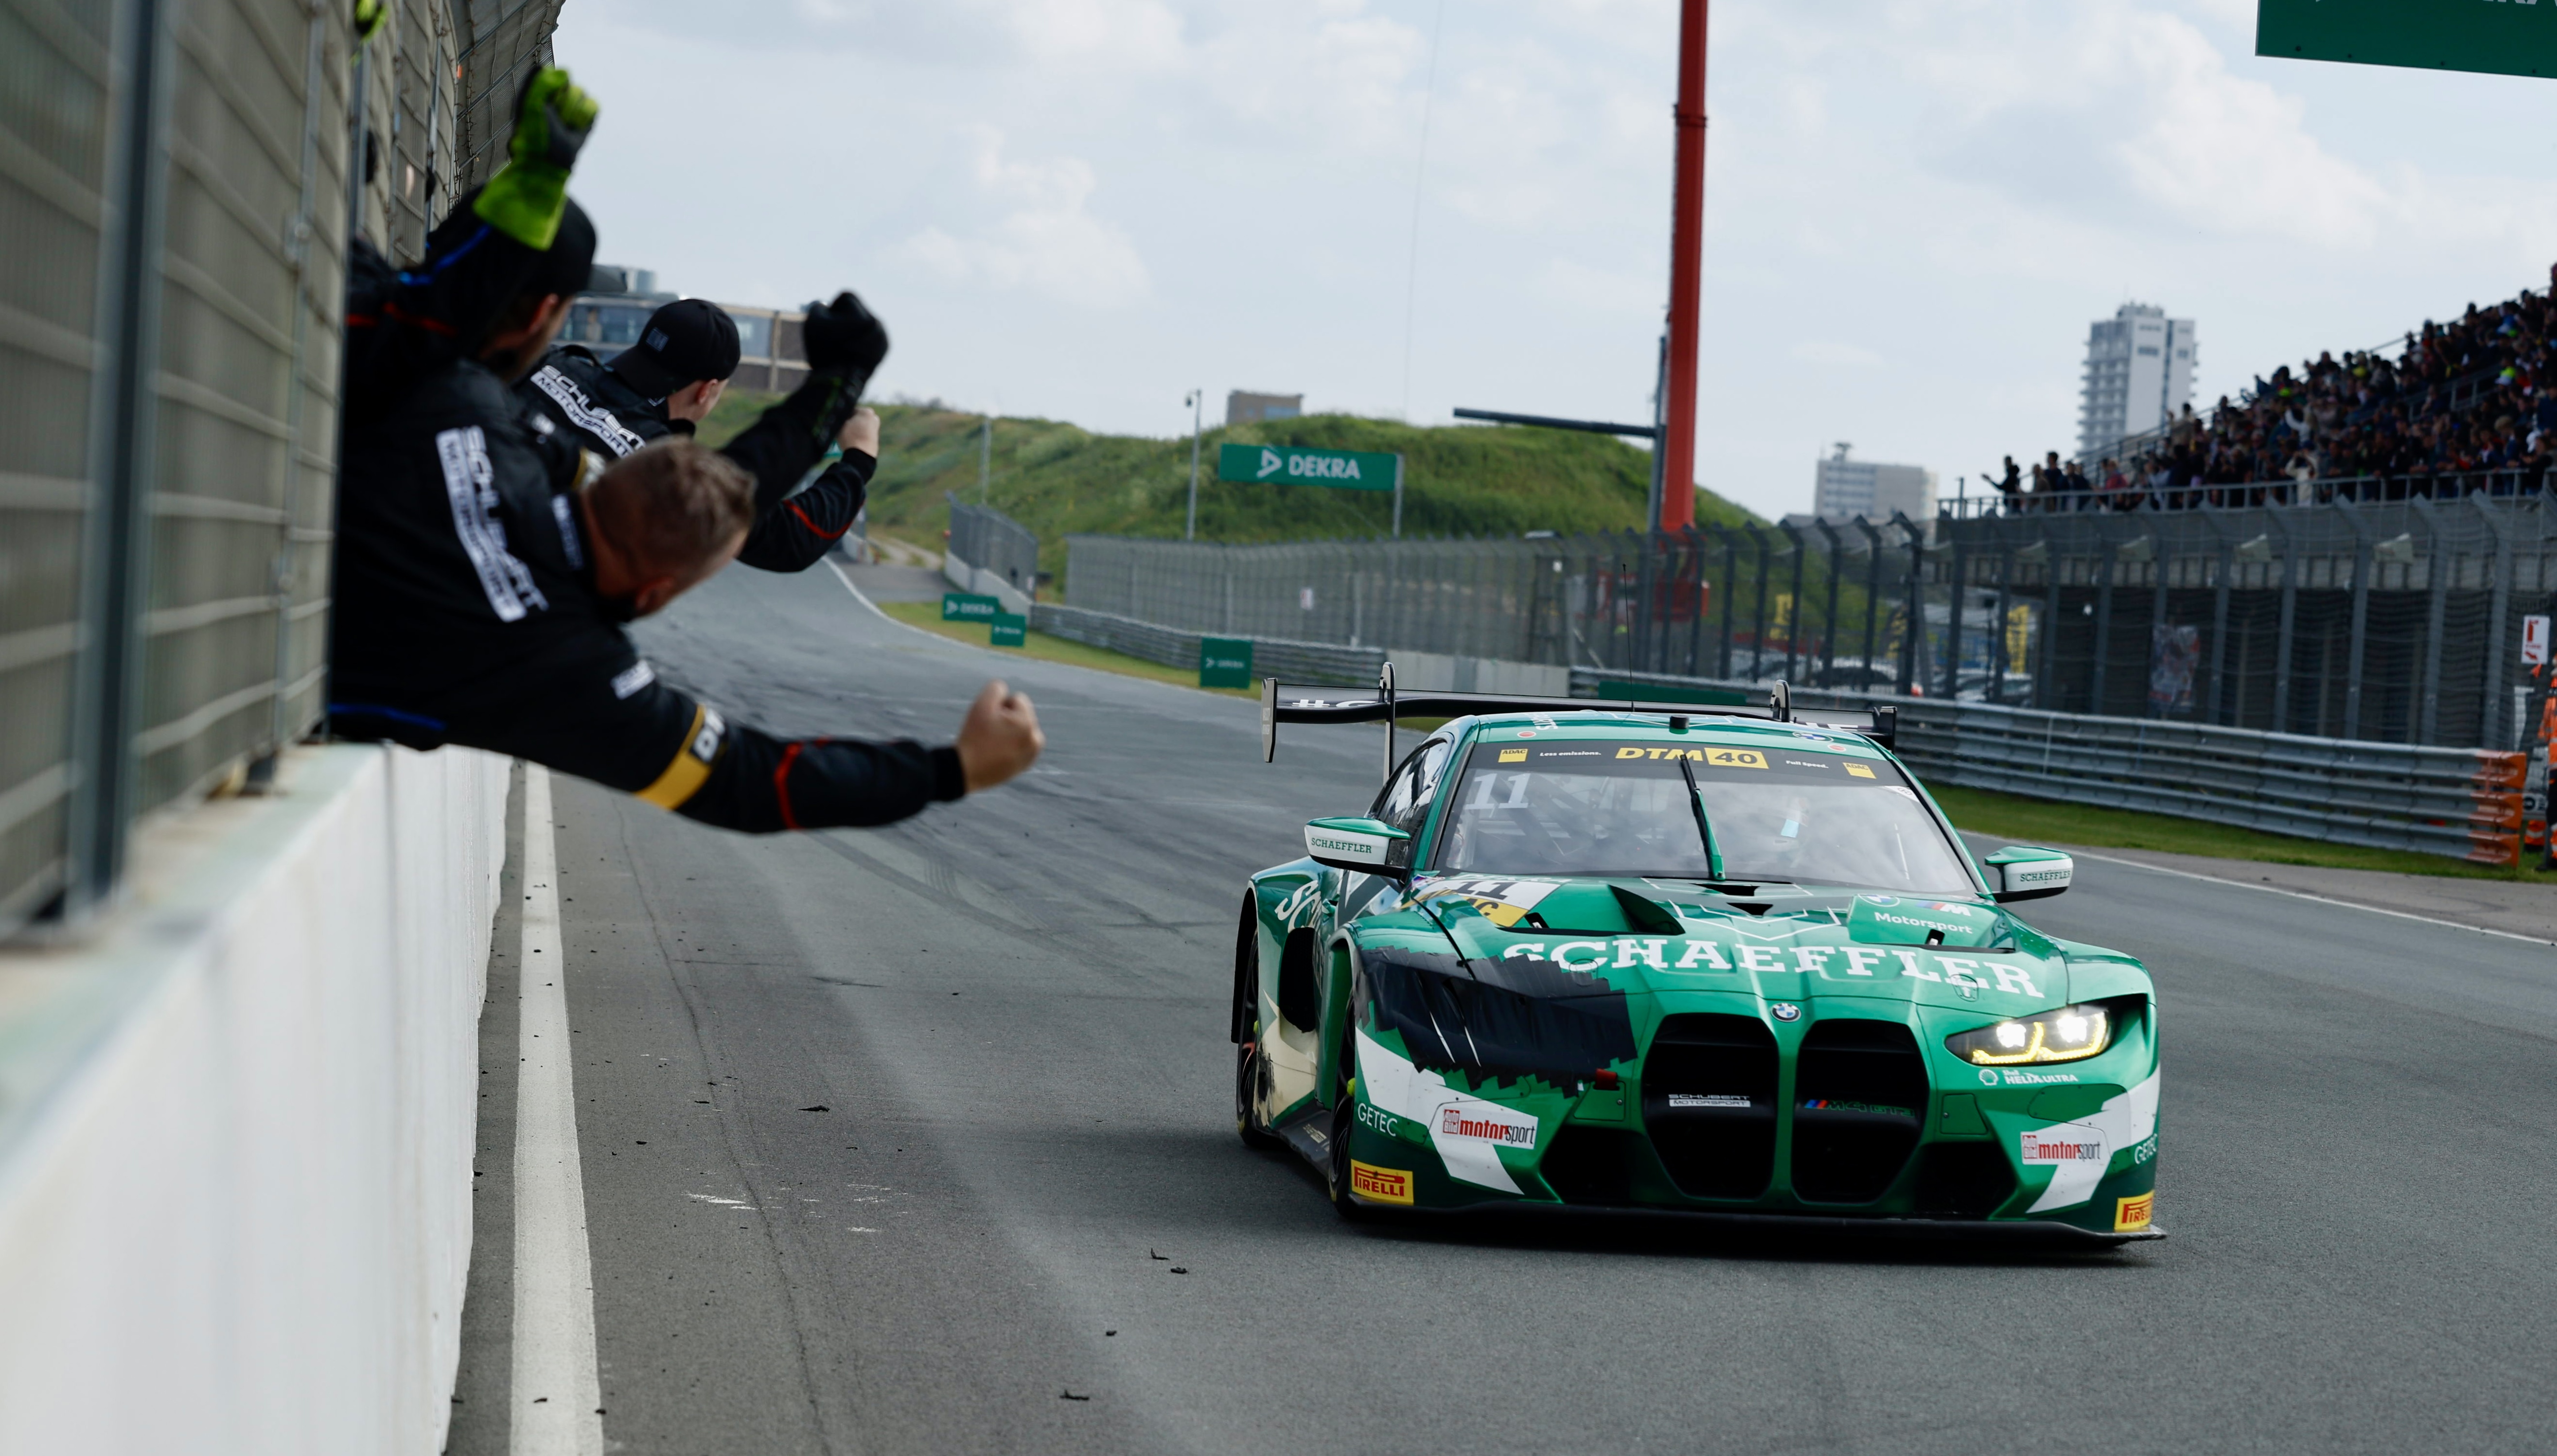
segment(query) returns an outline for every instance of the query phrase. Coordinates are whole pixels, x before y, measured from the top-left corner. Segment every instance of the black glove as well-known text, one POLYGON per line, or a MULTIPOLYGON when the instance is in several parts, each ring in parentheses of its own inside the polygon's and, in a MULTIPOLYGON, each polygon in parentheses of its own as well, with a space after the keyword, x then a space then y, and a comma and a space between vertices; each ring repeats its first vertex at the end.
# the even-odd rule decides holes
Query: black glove
POLYGON ((840 293, 831 304, 809 304, 802 331, 805 355, 812 371, 841 371, 866 381, 887 354, 889 343, 885 328, 850 291, 840 293))

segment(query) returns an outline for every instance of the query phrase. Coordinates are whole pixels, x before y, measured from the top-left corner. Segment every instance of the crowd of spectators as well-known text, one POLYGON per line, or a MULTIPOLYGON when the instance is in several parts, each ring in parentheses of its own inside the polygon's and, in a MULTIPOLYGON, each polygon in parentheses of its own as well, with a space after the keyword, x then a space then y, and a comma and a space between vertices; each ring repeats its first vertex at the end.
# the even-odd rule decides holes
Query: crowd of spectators
POLYGON ((2322 354, 2295 369, 2287 364, 2202 415, 2187 404, 2166 428, 2131 440, 2089 467, 2051 452, 2027 473, 2009 457, 1991 476, 2009 510, 2163 509, 2360 499, 2530 493, 2540 488, 2557 448, 2557 364, 2549 352, 2557 328, 2557 267, 2551 267, 2551 289, 2482 308, 2474 304, 2451 324, 2425 323, 2393 358, 2378 350, 2322 354))

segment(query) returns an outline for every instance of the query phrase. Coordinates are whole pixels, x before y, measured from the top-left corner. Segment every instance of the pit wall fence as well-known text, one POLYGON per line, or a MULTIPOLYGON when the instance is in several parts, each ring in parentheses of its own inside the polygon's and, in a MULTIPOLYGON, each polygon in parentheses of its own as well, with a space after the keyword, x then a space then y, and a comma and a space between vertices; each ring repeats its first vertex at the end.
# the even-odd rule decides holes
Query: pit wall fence
POLYGON ((431 222, 501 161, 507 114, 527 69, 546 61, 559 0, 388 0, 380 32, 358 45, 348 4, 301 0, 0 0, 9 66, 0 68, 0 936, 35 922, 72 923, 113 900, 138 821, 271 771, 278 751, 306 736, 322 717, 333 546, 341 326, 349 240, 362 235, 396 262, 418 258, 431 222))

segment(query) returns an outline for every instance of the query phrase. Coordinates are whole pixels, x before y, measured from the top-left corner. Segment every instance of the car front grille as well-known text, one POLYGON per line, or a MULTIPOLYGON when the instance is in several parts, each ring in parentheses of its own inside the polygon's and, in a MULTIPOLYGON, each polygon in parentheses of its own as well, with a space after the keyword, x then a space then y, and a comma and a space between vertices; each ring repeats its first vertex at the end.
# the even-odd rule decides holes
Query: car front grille
POLYGON ((1923 1060, 1909 1028, 1897 1022, 1849 1018, 1819 1021, 1809 1029, 1797 1058, 1791 1173, 1796 1192, 1807 1202, 1861 1204, 1879 1199, 1897 1179, 1918 1142, 1930 1089, 1923 1060))
POLYGON ((1753 1016, 1688 1012, 1665 1018, 1653 1041, 1643 1066, 1641 1107, 1644 1125, 1665 1171, 1682 1192, 1693 1198, 1752 1199, 1764 1194, 1772 1177, 1777 1131, 1778 1050, 1770 1029, 1753 1016))

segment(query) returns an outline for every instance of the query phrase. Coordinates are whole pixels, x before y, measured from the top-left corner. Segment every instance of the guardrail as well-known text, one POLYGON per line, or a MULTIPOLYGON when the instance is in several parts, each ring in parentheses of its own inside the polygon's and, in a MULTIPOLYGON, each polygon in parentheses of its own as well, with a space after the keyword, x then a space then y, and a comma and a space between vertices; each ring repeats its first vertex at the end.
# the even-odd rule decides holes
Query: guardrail
MULTIPOLYGON (((1899 711, 1898 752, 1935 781, 2064 802, 2157 813, 2329 842, 2440 855, 2486 864, 2510 865, 2518 859, 2525 753, 2353 741, 2166 721, 2097 717, 1920 698, 1803 689, 1792 700, 1807 708, 1891 706, 1899 711)), ((1598 697, 1601 679, 1651 687, 1747 691, 1746 684, 1665 675, 1576 669, 1573 694, 1598 697)))
MULTIPOLYGON (((1165 627, 1111 613, 1047 603, 1032 604, 1030 625, 1038 631, 1166 665, 1189 668, 1197 666, 1202 634, 1165 627)), ((1255 638, 1254 674, 1312 684, 1350 686, 1376 683, 1385 657, 1384 650, 1276 639, 1255 638)))

